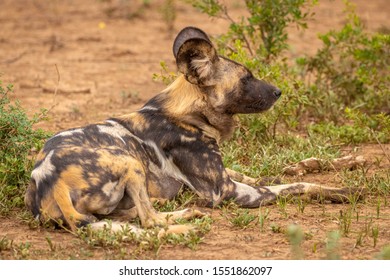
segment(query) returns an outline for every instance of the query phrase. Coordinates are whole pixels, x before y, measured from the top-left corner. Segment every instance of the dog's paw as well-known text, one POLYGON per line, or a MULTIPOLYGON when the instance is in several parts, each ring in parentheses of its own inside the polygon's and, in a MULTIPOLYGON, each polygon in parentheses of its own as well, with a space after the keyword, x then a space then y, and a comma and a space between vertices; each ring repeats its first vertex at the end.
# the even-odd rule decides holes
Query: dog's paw
POLYGON ((188 224, 182 224, 178 225, 171 225, 165 228, 162 228, 157 235, 159 239, 169 234, 180 234, 185 235, 192 231, 196 231, 196 227, 193 226, 188 224))
POLYGON ((186 208, 188 209, 184 209, 183 216, 182 218, 189 219, 196 218, 200 218, 205 216, 209 214, 208 213, 204 211, 199 209, 200 208, 186 208))
POLYGON ((355 201, 359 201, 363 200, 366 196, 368 192, 369 191, 365 188, 361 187, 343 187, 333 194, 329 194, 330 201, 334 203, 351 203, 355 201))

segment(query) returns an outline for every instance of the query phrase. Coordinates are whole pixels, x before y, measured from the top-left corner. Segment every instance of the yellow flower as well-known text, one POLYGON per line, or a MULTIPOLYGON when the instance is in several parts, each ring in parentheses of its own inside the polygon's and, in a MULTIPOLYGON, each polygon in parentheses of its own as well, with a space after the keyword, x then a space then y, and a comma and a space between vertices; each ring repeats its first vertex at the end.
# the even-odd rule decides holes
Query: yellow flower
POLYGON ((104 29, 106 27, 106 23, 104 22, 99 22, 98 26, 100 30, 101 29, 104 29))

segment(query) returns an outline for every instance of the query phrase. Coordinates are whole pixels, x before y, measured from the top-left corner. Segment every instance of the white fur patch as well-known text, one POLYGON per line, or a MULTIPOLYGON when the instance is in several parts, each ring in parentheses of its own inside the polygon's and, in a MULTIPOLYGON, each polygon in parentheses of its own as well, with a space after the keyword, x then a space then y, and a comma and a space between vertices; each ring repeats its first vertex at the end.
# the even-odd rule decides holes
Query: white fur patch
POLYGON ((110 135, 121 140, 125 145, 126 143, 122 137, 126 136, 130 136, 134 138, 139 142, 142 143, 143 141, 137 137, 124 127, 118 123, 114 121, 110 120, 105 121, 113 126, 99 125, 97 125, 98 129, 100 133, 105 133, 110 135))
POLYGON ((113 190, 115 190, 115 188, 118 184, 118 181, 113 181, 115 182, 110 181, 108 182, 107 183, 103 185, 102 189, 101 189, 104 194, 108 196, 111 196, 113 190))
POLYGON ((161 151, 154 142, 150 141, 146 141, 145 144, 154 149, 155 153, 158 158, 158 159, 162 166, 161 169, 164 173, 175 178, 184 183, 193 190, 196 191, 196 190, 192 185, 188 179, 174 163, 172 158, 168 158, 164 155, 163 155, 161 151))
POLYGON ((248 185, 232 180, 236 186, 236 198, 239 199, 247 196, 250 198, 246 203, 250 204, 254 202, 259 199, 261 195, 259 193, 256 189, 248 185))
POLYGON ((193 59, 191 62, 191 66, 198 74, 200 79, 201 78, 205 78, 211 74, 212 70, 212 64, 210 60, 206 57, 205 58, 199 59, 193 59))
POLYGON ((76 133, 82 133, 84 132, 82 128, 76 128, 78 129, 74 129, 61 132, 53 136, 52 138, 59 137, 66 137, 71 136, 76 133))
POLYGON ((97 125, 97 127, 100 133, 103 133, 108 134, 114 137, 120 139, 125 145, 126 143, 122 137, 127 135, 130 133, 125 128, 114 122, 112 122, 110 123, 114 126, 101 125, 97 125))
POLYGON ((188 143, 195 142, 197 139, 194 137, 188 137, 184 135, 181 135, 180 138, 181 141, 184 142, 190 142, 188 143))
POLYGON ((98 128, 100 132, 106 133, 111 135, 111 136, 120 138, 123 142, 125 142, 122 137, 127 136, 129 136, 135 139, 140 143, 143 143, 143 140, 136 136, 123 126, 120 124, 112 120, 107 120, 106 122, 112 125, 112 127, 110 127, 102 125, 98 125, 98 128))
POLYGON ((152 106, 145 106, 138 110, 139 112, 144 111, 157 111, 158 109, 152 106))
POLYGON ((39 166, 33 170, 31 176, 35 181, 38 188, 41 181, 45 178, 52 175, 56 168, 52 163, 51 160, 52 154, 53 156, 54 151, 52 150, 45 158, 39 166))

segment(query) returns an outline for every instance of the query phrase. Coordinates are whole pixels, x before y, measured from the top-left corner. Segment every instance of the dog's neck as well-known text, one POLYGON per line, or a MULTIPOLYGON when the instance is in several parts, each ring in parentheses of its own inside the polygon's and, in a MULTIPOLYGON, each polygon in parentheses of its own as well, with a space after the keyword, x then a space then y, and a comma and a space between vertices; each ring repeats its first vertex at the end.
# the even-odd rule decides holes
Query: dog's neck
POLYGON ((166 89, 158 96, 162 108, 166 114, 175 120, 175 122, 182 123, 196 127, 202 131, 207 137, 213 138, 220 142, 229 138, 232 134, 234 126, 234 122, 233 115, 224 113, 218 112, 210 105, 207 94, 202 91, 198 86, 187 81, 183 75, 181 75, 166 89))

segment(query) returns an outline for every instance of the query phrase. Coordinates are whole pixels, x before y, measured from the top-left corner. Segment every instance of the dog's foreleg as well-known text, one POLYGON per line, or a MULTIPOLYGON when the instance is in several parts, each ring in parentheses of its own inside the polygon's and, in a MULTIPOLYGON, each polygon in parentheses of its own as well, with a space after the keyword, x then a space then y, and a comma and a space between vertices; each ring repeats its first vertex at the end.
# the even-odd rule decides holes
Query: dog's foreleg
POLYGON ((227 200, 233 199, 237 204, 243 207, 252 208, 270 204, 276 200, 277 194, 274 193, 263 187, 256 188, 243 183, 234 181, 232 180, 233 186, 229 188, 230 192, 224 195, 224 199, 227 200))
POLYGON ((158 215, 163 217, 167 222, 167 224, 172 224, 178 219, 186 219, 186 220, 194 218, 198 218, 202 217, 206 215, 207 214, 196 209, 185 209, 183 210, 168 212, 159 212, 158 215))
POLYGON ((336 188, 303 182, 270 186, 253 187, 242 183, 233 181, 234 185, 232 192, 228 195, 226 195, 225 199, 234 199, 237 204, 244 207, 258 207, 264 205, 271 204, 275 202, 279 196, 304 196, 310 198, 320 198, 324 200, 329 200, 333 202, 347 202, 352 194, 356 194, 360 196, 364 195, 364 191, 350 188, 336 188))

